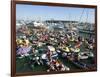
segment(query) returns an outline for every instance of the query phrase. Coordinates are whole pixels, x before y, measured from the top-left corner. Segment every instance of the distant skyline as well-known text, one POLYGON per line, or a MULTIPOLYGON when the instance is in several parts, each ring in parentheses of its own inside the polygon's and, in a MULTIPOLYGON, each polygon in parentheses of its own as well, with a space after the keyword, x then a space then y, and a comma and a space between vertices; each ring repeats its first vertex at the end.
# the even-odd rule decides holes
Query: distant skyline
POLYGON ((16 20, 44 20, 42 21, 47 20, 53 19, 56 20, 66 20, 79 21, 80 19, 80 22, 85 22, 94 23, 95 19, 95 9, 85 8, 78 8, 74 7, 76 8, 72 7, 63 7, 55 6, 57 7, 53 6, 55 7, 51 6, 47 6, 33 5, 18 4, 16 4, 16 20), (83 11, 83 15, 82 13, 83 11))

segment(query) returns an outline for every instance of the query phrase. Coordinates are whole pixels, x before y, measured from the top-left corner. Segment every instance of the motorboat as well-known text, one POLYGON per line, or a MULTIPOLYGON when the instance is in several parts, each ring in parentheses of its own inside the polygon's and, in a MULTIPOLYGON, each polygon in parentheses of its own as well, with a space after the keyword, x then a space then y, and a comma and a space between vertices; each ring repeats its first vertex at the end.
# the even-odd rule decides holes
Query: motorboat
POLYGON ((81 52, 78 54, 78 58, 81 59, 88 59, 90 57, 94 57, 94 54, 93 53, 88 51, 89 52, 81 52))

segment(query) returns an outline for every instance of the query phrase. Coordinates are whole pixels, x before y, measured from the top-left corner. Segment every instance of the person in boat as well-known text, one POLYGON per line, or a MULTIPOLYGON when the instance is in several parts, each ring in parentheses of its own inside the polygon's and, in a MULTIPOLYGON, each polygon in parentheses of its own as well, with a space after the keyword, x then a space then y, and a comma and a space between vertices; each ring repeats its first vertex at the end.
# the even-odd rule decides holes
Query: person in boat
POLYGON ((35 55, 34 55, 33 59, 32 59, 34 63, 36 63, 38 65, 42 64, 39 56, 35 55))
POLYGON ((94 47, 94 40, 91 38, 88 42, 88 48, 92 50, 94 47))
POLYGON ((75 45, 74 49, 75 48, 80 48, 80 47, 82 44, 83 43, 78 41, 75 45))
POLYGON ((52 52, 51 58, 54 59, 58 59, 58 53, 55 51, 56 52, 52 52))
POLYGON ((74 62, 78 62, 78 54, 73 53, 72 61, 74 62))
POLYGON ((58 49, 56 50, 56 51, 59 57, 60 55, 61 57, 62 53, 60 49, 58 49))
POLYGON ((79 35, 78 40, 79 41, 76 41, 74 48, 71 48, 71 51, 77 53, 81 52, 80 51, 80 48, 82 44, 82 39, 79 35))
POLYGON ((41 55, 42 64, 44 65, 44 64, 48 65, 50 60, 51 60, 51 53, 44 51, 46 52, 41 55))
POLYGON ((86 48, 91 49, 95 48, 94 47, 94 45, 92 39, 90 39, 86 38, 85 40, 86 48))
POLYGON ((34 58, 33 56, 33 62, 38 65, 42 65, 46 64, 47 60, 47 56, 46 53, 40 54, 39 51, 40 50, 38 50, 34 48, 33 47, 33 52, 32 50, 33 54, 34 58))
POLYGON ((47 72, 54 71, 69 71, 70 69, 61 62, 61 61, 53 59, 49 66, 49 70, 48 68, 47 72))
POLYGON ((73 42, 74 41, 75 41, 74 37, 71 36, 69 40, 73 42))

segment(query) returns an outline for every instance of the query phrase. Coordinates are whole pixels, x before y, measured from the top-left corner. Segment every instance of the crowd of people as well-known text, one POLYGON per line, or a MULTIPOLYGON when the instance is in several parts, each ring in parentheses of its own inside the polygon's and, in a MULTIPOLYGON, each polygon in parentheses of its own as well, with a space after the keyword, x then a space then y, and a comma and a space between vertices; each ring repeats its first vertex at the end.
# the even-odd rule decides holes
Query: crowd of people
MULTIPOLYGON (((48 67, 46 71, 48 72, 51 71, 68 71, 71 69, 67 66, 59 59, 60 57, 68 59, 72 61, 78 61, 82 59, 83 59, 82 56, 84 53, 83 54, 81 53, 83 50, 86 51, 93 50, 94 52, 95 46, 95 42, 94 38, 91 37, 90 39, 79 35, 74 32, 76 31, 69 31, 71 30, 64 32, 66 31, 59 31, 53 30, 55 31, 45 29, 43 28, 30 28, 26 26, 25 28, 25 26, 23 27, 22 27, 17 30, 16 41, 16 57, 21 58, 19 59, 26 57, 32 56, 29 61, 28 63, 34 66, 37 65, 41 66, 42 65, 46 65, 48 67), (81 47, 84 47, 82 50, 81 47)), ((94 55, 92 52, 92 56, 88 54, 88 55, 86 53, 84 54, 88 56, 87 59, 89 57, 94 57, 94 55)))

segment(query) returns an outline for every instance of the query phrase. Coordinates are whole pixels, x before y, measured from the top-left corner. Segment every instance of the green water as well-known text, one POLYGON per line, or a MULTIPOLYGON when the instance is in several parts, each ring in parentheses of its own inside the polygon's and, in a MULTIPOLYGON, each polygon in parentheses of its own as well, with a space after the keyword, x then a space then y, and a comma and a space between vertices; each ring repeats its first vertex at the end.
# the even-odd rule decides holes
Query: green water
MULTIPOLYGON (((36 65, 34 66, 35 65, 30 65, 29 66, 28 61, 31 61, 27 58, 24 58, 20 59, 16 58, 16 72, 18 73, 29 72, 33 72, 46 71, 47 70, 47 66, 45 65, 36 65)), ((59 59, 64 65, 68 66, 71 70, 76 69, 81 69, 79 68, 71 62, 69 60, 65 59, 64 59, 61 57, 59 57, 59 59)), ((85 51, 86 47, 85 49, 86 45, 84 44, 83 44, 80 49, 81 52, 85 51)), ((89 37, 89 34, 85 33, 81 33, 79 34, 85 37, 89 37)), ((68 42, 71 43, 73 45, 75 44, 72 42, 68 42)), ((88 64, 90 61, 87 61, 88 64)))

